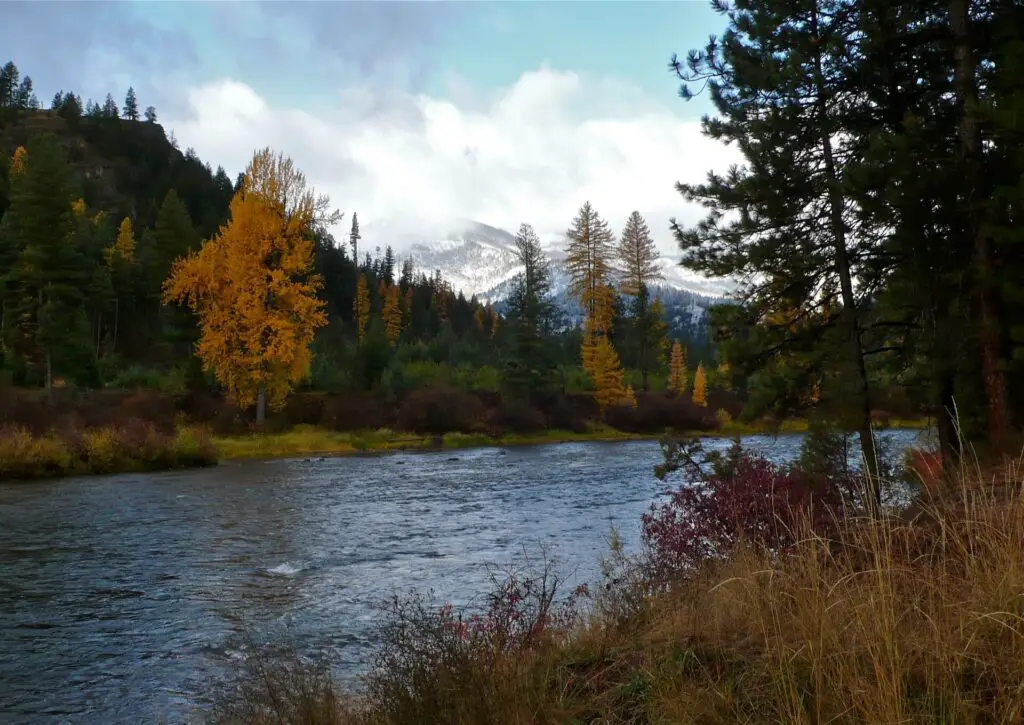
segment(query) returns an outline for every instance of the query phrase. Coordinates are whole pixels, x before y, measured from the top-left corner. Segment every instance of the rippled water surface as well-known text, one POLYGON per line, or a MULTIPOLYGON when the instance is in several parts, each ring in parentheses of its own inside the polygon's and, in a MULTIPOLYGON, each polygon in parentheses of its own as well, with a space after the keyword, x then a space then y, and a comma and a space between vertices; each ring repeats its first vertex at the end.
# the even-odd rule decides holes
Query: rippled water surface
MULTIPOLYGON (((378 603, 394 592, 431 589, 456 603, 466 603, 485 588, 489 564, 501 566, 545 544, 574 581, 597 581, 598 560, 613 524, 629 547, 636 544, 640 515, 664 488, 651 472, 660 452, 654 442, 590 443, 311 461, 249 462, 196 471, 77 479, 31 484, 0 484, 0 723, 121 723, 194 721, 208 682, 229 664, 238 631, 280 631, 302 650, 328 652, 341 673, 358 671, 370 654, 378 603)), ((800 437, 747 439, 778 461, 794 457, 800 437)))

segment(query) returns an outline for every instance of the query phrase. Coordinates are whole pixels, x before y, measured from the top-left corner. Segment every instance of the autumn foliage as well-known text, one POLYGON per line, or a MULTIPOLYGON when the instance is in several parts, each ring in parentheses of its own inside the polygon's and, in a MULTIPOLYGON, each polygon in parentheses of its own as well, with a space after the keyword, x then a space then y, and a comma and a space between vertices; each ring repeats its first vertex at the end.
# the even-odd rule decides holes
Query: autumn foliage
POLYGON ((680 342, 676 341, 672 346, 670 360, 670 372, 668 384, 669 391, 678 395, 685 392, 688 386, 688 372, 686 362, 686 354, 680 342))
POLYGON ((311 358, 310 347, 316 330, 327 322, 317 293, 321 283, 318 276, 310 274, 313 262, 312 229, 326 202, 315 198, 291 160, 268 149, 256 152, 246 172, 244 184, 231 201, 229 222, 197 252, 177 261, 164 285, 164 302, 185 302, 200 318, 201 334, 197 350, 205 368, 213 371, 232 399, 243 408, 256 403, 261 391, 272 408, 281 408, 289 391, 308 373, 311 358))
POLYGON ((707 383, 706 374, 702 363, 699 363, 694 376, 693 390, 692 397, 694 404, 704 407, 708 406, 707 397, 707 383))

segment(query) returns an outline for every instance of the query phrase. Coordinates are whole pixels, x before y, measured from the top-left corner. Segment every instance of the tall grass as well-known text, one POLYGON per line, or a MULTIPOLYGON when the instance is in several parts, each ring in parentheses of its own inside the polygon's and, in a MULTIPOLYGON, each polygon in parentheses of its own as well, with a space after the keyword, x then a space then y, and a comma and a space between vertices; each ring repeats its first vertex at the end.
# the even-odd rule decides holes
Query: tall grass
POLYGON ((823 536, 810 520, 799 522, 784 553, 741 542, 724 558, 707 558, 678 582, 653 581, 632 570, 594 600, 585 618, 569 618, 553 632, 510 648, 472 647, 425 609, 385 636, 382 646, 390 657, 368 675, 363 696, 350 698, 331 687, 331 720, 321 713, 272 721, 296 723, 740 723, 1019 723, 1024 719, 1024 470, 1019 460, 995 472, 965 467, 955 484, 925 490, 912 515, 888 514, 876 521, 850 515, 823 536))
POLYGON ((132 421, 122 426, 81 430, 72 429, 52 430, 44 434, 34 434, 22 427, 0 428, 0 480, 29 480, 74 475, 162 470, 213 465, 217 463, 217 452, 205 430, 186 427, 178 428, 174 434, 168 434, 143 421, 132 421))

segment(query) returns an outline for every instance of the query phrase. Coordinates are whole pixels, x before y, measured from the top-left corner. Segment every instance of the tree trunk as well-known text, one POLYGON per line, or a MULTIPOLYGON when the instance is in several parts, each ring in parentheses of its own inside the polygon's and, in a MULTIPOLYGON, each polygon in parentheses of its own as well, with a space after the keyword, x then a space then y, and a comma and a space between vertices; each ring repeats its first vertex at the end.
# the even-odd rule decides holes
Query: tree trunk
POLYGON ((982 185, 982 144, 981 131, 976 114, 977 96, 975 78, 976 64, 972 51, 970 33, 969 0, 950 0, 950 22, 954 45, 954 78, 958 111, 958 131, 962 155, 965 163, 969 235, 973 238, 972 263, 980 328, 981 365, 987 400, 987 414, 990 443, 996 451, 1005 448, 1009 421, 1009 412, 1005 376, 1000 366, 999 331, 993 282, 994 270, 990 225, 982 185))
MULTIPOLYGON (((871 408, 870 391, 855 300, 852 287, 852 276, 846 241, 846 230, 843 215, 843 196, 836 169, 828 122, 828 102, 822 69, 820 51, 814 57, 814 78, 817 94, 818 124, 821 134, 821 142, 828 192, 829 214, 836 268, 840 283, 841 297, 843 306, 842 317, 849 339, 849 357, 856 374, 858 429, 861 450, 864 461, 867 490, 867 502, 871 512, 876 514, 880 505, 879 466, 871 421, 871 408)), ((818 37, 817 16, 816 12, 812 18, 814 36, 818 37)))
POLYGON ((258 427, 262 428, 265 421, 266 398, 265 391, 265 385, 261 383, 258 391, 256 411, 256 423, 258 427))
POLYGON ((114 353, 116 352, 118 332, 119 322, 119 299, 115 298, 114 322, 113 325, 113 336, 111 346, 111 352, 114 353))

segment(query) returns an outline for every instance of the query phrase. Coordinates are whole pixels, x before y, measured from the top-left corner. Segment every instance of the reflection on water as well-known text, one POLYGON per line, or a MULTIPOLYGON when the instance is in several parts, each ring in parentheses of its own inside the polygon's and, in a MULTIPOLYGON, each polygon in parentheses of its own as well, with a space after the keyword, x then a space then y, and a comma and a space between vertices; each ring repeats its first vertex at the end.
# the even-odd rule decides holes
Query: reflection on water
MULTIPOLYGON (((197 471, 68 480, 27 485, 0 484, 0 714, 3 723, 186 722, 212 678, 230 663, 240 627, 271 638, 283 636, 303 650, 328 653, 343 675, 359 671, 372 647, 377 604, 394 592, 432 589, 457 604, 468 603, 487 584, 487 565, 505 565, 524 551, 546 544, 572 582, 597 581, 597 563, 613 524, 628 547, 636 545, 640 515, 664 487, 651 473, 660 451, 653 441, 609 444, 593 443, 378 457, 229 464, 197 471)), ((800 437, 752 437, 745 442, 782 461, 793 458, 800 437)))

